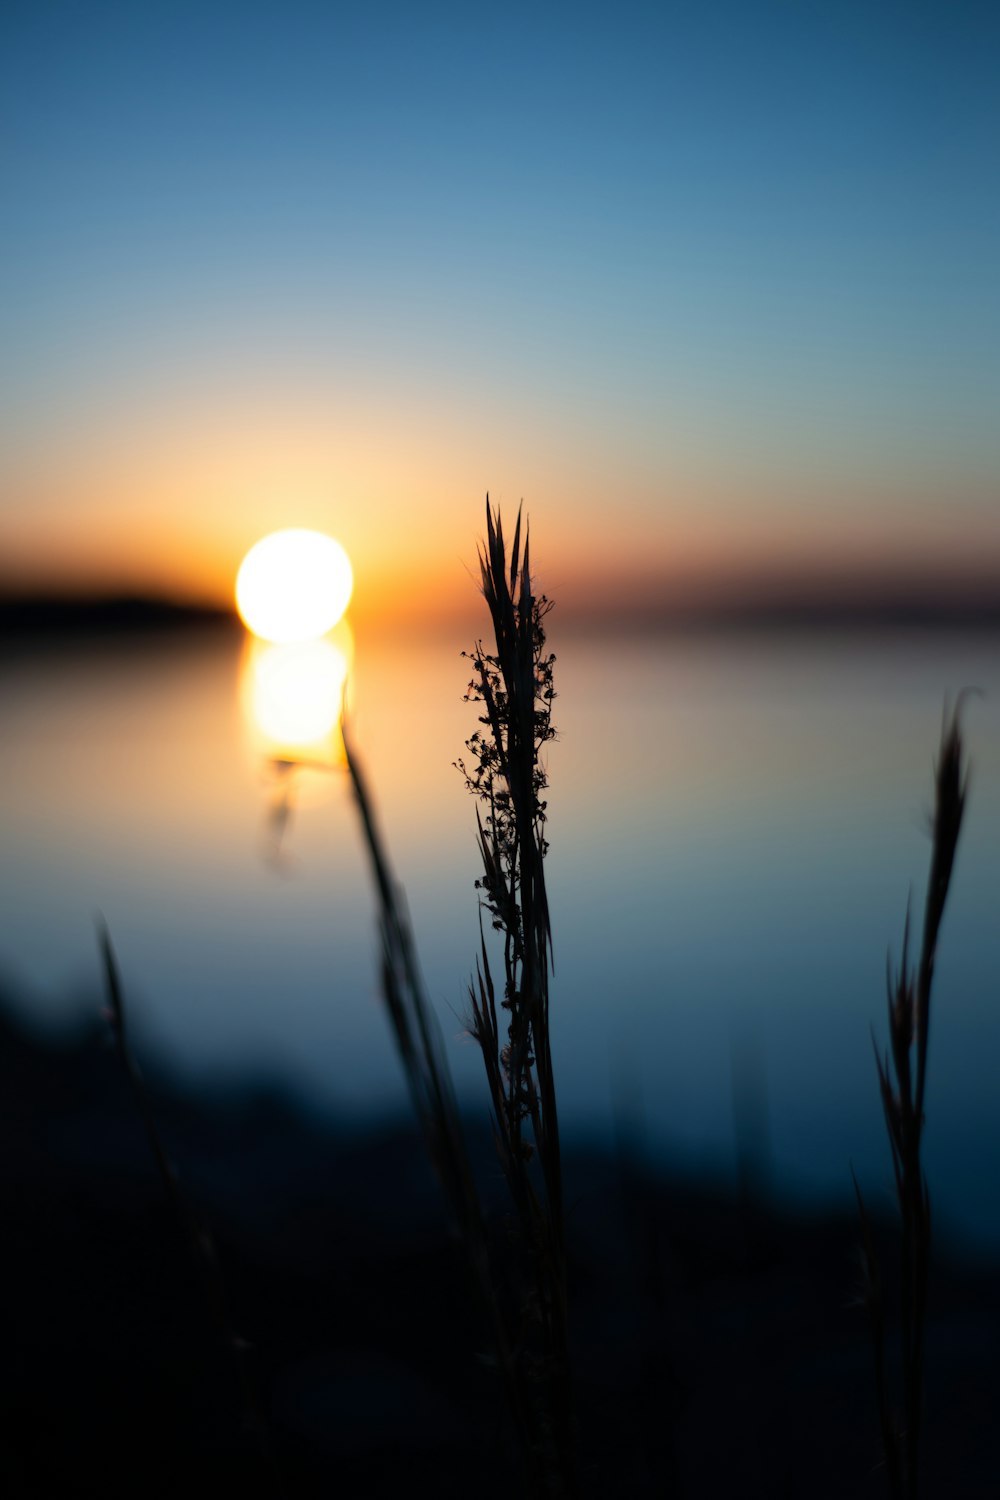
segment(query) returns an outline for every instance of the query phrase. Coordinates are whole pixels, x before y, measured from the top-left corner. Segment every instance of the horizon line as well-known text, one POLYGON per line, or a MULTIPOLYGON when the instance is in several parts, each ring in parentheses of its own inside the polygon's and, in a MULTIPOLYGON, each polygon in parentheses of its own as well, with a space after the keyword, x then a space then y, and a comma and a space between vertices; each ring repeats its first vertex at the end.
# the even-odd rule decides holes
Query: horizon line
MULTIPOLYGON (((869 585, 863 592, 786 586, 765 591, 734 588, 702 598, 668 598, 596 599, 584 604, 574 592, 565 602, 555 601, 554 619, 559 627, 575 631, 650 632, 693 629, 970 628, 1000 627, 1000 582, 988 587, 920 589, 901 587, 897 584, 880 592, 869 585)), ((233 604, 189 600, 153 591, 121 588, 98 590, 17 590, 0 588, 0 633, 10 636, 78 631, 126 633, 132 630, 241 622, 233 604)), ((465 618, 475 606, 475 595, 467 602, 430 610, 409 604, 404 617, 411 623, 434 629, 465 618)), ((367 630, 400 625, 403 610, 356 604, 347 617, 367 630)))

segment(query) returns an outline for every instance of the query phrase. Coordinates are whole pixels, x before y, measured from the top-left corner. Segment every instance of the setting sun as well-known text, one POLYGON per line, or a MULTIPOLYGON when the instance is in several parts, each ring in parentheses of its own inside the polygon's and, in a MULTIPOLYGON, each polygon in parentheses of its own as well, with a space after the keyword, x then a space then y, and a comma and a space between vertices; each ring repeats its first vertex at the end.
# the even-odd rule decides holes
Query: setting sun
POLYGON ((246 554, 236 579, 236 602, 243 621, 256 636, 276 644, 316 640, 335 626, 346 610, 353 589, 353 575, 349 558, 338 541, 322 533, 305 529, 285 529, 262 538, 246 554))

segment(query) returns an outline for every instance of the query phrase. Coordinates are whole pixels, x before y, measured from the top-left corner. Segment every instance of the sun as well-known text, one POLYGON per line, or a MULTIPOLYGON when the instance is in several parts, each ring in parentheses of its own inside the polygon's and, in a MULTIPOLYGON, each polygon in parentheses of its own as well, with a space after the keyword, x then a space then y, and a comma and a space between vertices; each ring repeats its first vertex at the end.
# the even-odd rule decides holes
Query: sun
POLYGON ((294 528, 277 531, 259 540, 245 555, 236 579, 236 602, 241 618, 254 635, 270 642, 285 643, 315 640, 326 634, 342 618, 352 594, 353 576, 350 560, 340 543, 328 535, 308 529, 294 528))

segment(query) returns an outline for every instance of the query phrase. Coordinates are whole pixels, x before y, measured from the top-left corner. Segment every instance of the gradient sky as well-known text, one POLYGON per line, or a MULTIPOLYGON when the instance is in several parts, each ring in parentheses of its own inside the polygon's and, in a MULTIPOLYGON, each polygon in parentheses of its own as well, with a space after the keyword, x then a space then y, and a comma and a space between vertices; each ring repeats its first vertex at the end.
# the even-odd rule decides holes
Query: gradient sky
POLYGON ((1000 17, 995 6, 832 0, 600 6, 264 3, 4 3, 0 22, 0 577, 22 585, 138 588, 197 598, 227 598, 241 554, 264 530, 312 524, 337 534, 353 556, 362 601, 445 599, 465 588, 486 490, 510 507, 524 497, 550 592, 654 598, 760 573, 879 575, 883 570, 1000 577, 1000 17))

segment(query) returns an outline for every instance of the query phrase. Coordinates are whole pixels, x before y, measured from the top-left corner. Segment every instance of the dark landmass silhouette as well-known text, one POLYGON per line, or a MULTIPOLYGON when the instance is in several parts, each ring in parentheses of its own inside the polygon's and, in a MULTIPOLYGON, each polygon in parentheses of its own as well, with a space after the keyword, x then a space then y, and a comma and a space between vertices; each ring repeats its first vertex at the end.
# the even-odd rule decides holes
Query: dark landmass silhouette
POLYGON ((177 602, 166 599, 133 595, 112 595, 99 597, 11 595, 0 595, 0 636, 15 637, 78 635, 125 635, 139 631, 182 629, 186 627, 235 623, 237 618, 233 610, 177 602))

